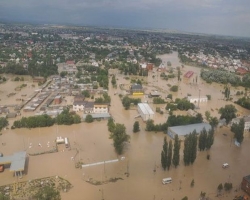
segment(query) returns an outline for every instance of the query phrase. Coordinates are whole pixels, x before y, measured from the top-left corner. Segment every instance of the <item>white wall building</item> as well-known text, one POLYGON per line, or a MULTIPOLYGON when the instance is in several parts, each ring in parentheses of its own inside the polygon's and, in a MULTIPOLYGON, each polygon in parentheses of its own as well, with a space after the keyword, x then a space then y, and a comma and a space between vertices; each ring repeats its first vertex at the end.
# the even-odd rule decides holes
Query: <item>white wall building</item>
POLYGON ((208 100, 207 96, 199 96, 201 97, 197 96, 199 97, 195 96, 188 96, 188 98, 187 98, 190 103, 205 102, 209 101, 208 100))
POLYGON ((99 104, 95 103, 94 105, 93 112, 96 113, 108 113, 108 104, 99 104))
POLYGON ((139 113, 143 120, 144 121, 146 121, 150 119, 153 119, 155 113, 153 111, 147 103, 138 103, 137 109, 139 113))
POLYGON ((78 112, 79 111, 83 111, 85 106, 86 102, 82 101, 74 101, 73 106, 73 111, 78 112))
MULTIPOLYGON (((250 116, 246 116, 244 117, 243 118, 245 123, 244 124, 244 131, 250 131, 250 116)), ((236 118, 232 119, 231 124, 232 125, 234 123, 239 124, 239 123, 242 118, 243 117, 239 118, 236 118)))

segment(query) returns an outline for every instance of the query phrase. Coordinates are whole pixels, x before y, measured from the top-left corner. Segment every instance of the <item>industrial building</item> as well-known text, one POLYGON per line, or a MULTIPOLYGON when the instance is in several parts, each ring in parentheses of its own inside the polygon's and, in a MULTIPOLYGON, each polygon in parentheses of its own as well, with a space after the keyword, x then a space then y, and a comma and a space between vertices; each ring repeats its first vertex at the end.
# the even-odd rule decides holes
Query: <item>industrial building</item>
POLYGON ((187 135, 195 130, 198 134, 205 128, 207 132, 212 128, 210 124, 204 123, 196 123, 198 124, 193 124, 178 126, 169 127, 167 131, 167 133, 173 140, 176 134, 177 135, 178 135, 181 140, 184 139, 185 135, 187 135))
POLYGON ((153 119, 154 115, 154 112, 153 111, 147 103, 138 103, 137 109, 139 113, 143 120, 144 121, 146 121, 150 119, 153 119))
POLYGON ((22 174, 25 169, 26 156, 26 152, 25 151, 21 151, 21 152, 14 153, 14 154, 10 156, 6 156, 0 157, 0 165, 5 165, 10 166, 9 172, 14 172, 15 177, 16 176, 22 176, 22 174))

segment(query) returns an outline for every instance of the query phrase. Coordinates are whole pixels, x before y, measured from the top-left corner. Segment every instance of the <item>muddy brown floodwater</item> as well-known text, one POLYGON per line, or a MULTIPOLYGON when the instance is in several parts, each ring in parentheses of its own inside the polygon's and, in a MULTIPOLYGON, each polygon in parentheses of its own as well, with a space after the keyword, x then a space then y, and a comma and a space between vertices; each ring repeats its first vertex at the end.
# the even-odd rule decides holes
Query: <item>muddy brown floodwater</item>
MULTIPOLYGON (((250 138, 249 133, 245 133, 245 138, 241 147, 236 147, 233 143, 233 135, 228 127, 217 128, 214 144, 209 152, 198 152, 195 163, 190 166, 184 166, 182 154, 183 143, 181 149, 181 159, 180 164, 177 168, 171 167, 169 171, 162 171, 160 157, 165 133, 145 132, 145 123, 139 118, 134 119, 138 114, 135 108, 125 112, 118 95, 114 95, 117 91, 121 92, 119 88, 115 89, 110 86, 109 94, 112 99, 110 111, 116 122, 124 124, 131 138, 124 151, 123 159, 115 153, 107 128, 107 120, 97 121, 90 124, 85 123, 69 126, 55 126, 47 128, 4 130, 0 140, 0 151, 7 155, 17 151, 25 150, 29 153, 43 152, 53 148, 54 141, 57 136, 68 137, 71 145, 71 150, 66 149, 64 145, 59 145, 59 152, 28 157, 26 169, 22 181, 45 177, 58 175, 65 178, 73 184, 73 188, 66 192, 61 193, 63 200, 78 200, 85 199, 96 200, 100 199, 119 200, 137 199, 154 200, 179 200, 186 196, 192 200, 198 199, 202 190, 211 199, 218 199, 225 200, 232 199, 237 194, 244 194, 239 188, 243 176, 250 174, 249 166, 250 160, 250 138), (233 189, 230 193, 224 191, 220 197, 216 197, 218 184, 232 181, 233 189), (117 159, 118 157, 119 162, 101 164, 80 169, 75 167, 75 163, 80 161, 87 164, 117 159), (88 180, 103 182, 111 178, 118 180, 114 182, 107 182, 101 185, 91 185, 88 180), (132 133, 134 120, 139 120, 141 130, 137 133, 132 133), (173 183, 164 186, 161 181, 167 177, 172 177, 173 183), (230 166, 227 170, 221 167, 224 162, 228 162, 230 166), (189 186, 194 179, 194 187, 189 186), (211 160, 206 159, 208 153, 211 160)), ((163 95, 169 93, 169 88, 166 84, 178 84, 181 89, 173 97, 184 97, 189 93, 197 96, 199 87, 202 95, 211 94, 213 99, 207 103, 201 103, 199 111, 204 115, 205 111, 209 110, 212 116, 219 116, 217 109, 229 102, 224 101, 220 90, 224 87, 217 84, 208 85, 198 78, 198 85, 188 84, 184 81, 177 83, 177 79, 167 82, 158 78, 158 82, 147 86, 148 90, 160 90, 163 95)), ((6 169, 4 173, 0 173, 0 185, 13 183, 18 180, 6 169)), ((165 55, 161 58, 171 62, 173 66, 181 66, 177 58, 177 53, 165 55)), ((167 113, 161 115, 156 113, 155 123, 167 121, 167 113)), ((187 70, 192 70, 199 74, 199 68, 185 66, 182 70, 183 75, 187 70)), ((121 76, 117 75, 118 83, 130 83, 121 76)), ((245 115, 250 114, 248 110, 236 108, 245 115)), ((141 99, 147 99, 144 95, 141 99)), ((153 107, 157 107, 149 103, 153 107)))

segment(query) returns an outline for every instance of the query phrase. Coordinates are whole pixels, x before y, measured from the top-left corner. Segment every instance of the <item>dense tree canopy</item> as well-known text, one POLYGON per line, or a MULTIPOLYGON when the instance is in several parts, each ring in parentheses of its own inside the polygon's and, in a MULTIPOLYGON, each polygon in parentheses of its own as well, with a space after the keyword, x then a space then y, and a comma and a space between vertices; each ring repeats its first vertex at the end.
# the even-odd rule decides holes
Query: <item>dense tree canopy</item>
POLYGON ((241 81, 240 77, 235 74, 228 72, 230 71, 220 70, 204 70, 202 69, 200 74, 201 78, 205 80, 207 82, 212 83, 210 82, 215 82, 225 84, 231 83, 234 87, 235 86, 241 85, 241 81))
POLYGON ((227 125, 232 119, 236 117, 236 114, 237 110, 234 105, 230 104, 228 105, 224 105, 226 106, 219 109, 219 113, 221 114, 220 119, 221 119, 225 118, 226 120, 227 125))
POLYGON ((29 128, 44 127, 48 127, 54 125, 54 123, 56 123, 60 125, 67 125, 76 124, 81 122, 81 120, 80 116, 73 112, 70 113, 68 109, 65 109, 61 114, 57 115, 57 116, 55 119, 45 114, 43 115, 26 117, 22 117, 21 120, 14 121, 12 128, 29 128))
POLYGON ((181 142, 180 144, 181 140, 180 142, 178 135, 176 133, 174 140, 174 144, 173 155, 172 162, 175 168, 176 167, 179 165, 180 159, 180 148, 181 142))
POLYGON ((138 121, 135 121, 133 127, 133 132, 135 133, 140 131, 140 126, 138 121))
POLYGON ((22 117, 21 120, 14 121, 13 126, 13 128, 29 128, 44 127, 48 127, 54 125, 55 120, 49 116, 47 115, 41 115, 39 116, 34 116, 26 117, 22 117))
POLYGON ((122 124, 116 123, 114 129, 110 134, 110 139, 113 139, 113 144, 115 148, 115 150, 119 155, 123 153, 124 144, 129 141, 130 137, 127 133, 126 135, 126 129, 124 125, 122 124))
POLYGON ((162 148, 161 157, 161 164, 163 169, 166 170, 168 161, 168 142, 166 137, 164 137, 163 150, 162 148))
POLYGON ((249 110, 250 110, 250 98, 248 97, 241 97, 243 98, 239 98, 235 103, 249 110))
POLYGON ((184 151, 183 149, 184 156, 183 158, 185 166, 186 165, 193 164, 196 158, 197 150, 197 133, 198 132, 194 131, 193 132, 186 136, 184 142, 184 151))
POLYGON ((0 117, 0 132, 4 127, 8 126, 8 120, 4 117, 0 117))
POLYGON ((244 128, 245 124, 244 119, 241 119, 239 123, 237 124, 238 123, 233 123, 231 127, 231 130, 234 134, 234 138, 238 141, 236 142, 242 143, 242 142, 244 138, 244 128))

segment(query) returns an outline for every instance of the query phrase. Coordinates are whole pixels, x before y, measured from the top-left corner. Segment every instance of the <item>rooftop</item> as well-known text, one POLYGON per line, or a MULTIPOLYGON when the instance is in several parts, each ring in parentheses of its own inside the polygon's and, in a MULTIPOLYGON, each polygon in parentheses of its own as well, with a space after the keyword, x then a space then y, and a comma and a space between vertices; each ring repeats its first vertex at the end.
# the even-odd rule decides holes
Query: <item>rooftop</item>
POLYGON ((211 129, 211 125, 206 123, 199 123, 195 124, 192 124, 179 126, 175 126, 169 127, 169 131, 170 130, 175 133, 179 135, 180 136, 184 136, 190 133, 192 133, 195 129, 197 133, 200 133, 203 129, 204 128, 205 128, 207 132, 208 131, 211 129))
POLYGON ((10 164, 10 170, 11 172, 20 171, 24 171, 26 158, 26 153, 25 151, 21 151, 21 152, 14 153, 13 155, 9 156, 0 157, 0 164, 10 164))
POLYGON ((250 183, 250 175, 244 177, 242 177, 250 183))

